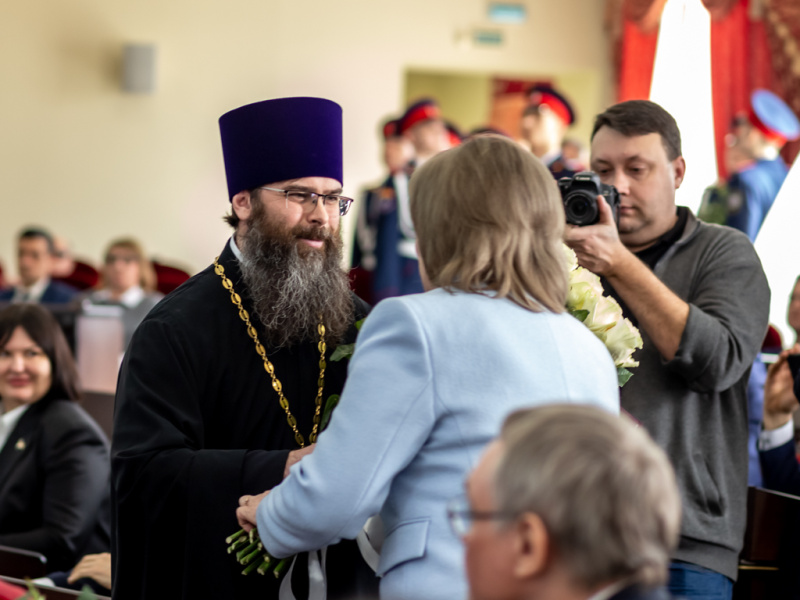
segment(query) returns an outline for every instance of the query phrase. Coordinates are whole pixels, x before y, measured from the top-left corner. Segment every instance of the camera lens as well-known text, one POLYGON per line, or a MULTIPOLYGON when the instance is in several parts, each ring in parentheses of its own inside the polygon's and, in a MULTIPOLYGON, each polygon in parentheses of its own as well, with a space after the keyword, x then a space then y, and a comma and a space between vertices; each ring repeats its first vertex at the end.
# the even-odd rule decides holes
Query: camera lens
POLYGON ((597 221, 598 217, 597 203, 594 197, 587 193, 582 191, 575 191, 564 198, 564 206, 567 222, 573 224, 581 226, 591 224, 597 221))

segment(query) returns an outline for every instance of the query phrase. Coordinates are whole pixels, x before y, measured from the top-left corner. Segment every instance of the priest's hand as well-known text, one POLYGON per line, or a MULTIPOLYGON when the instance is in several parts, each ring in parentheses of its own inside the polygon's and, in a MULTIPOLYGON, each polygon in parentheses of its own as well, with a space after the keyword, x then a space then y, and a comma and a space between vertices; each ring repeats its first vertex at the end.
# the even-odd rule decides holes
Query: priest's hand
POLYGON ((240 527, 248 533, 257 526, 256 513, 260 501, 268 495, 271 491, 266 491, 258 495, 244 495, 239 500, 239 507, 236 512, 237 519, 240 527))
POLYGON ((284 479, 289 476, 290 468, 304 457, 312 453, 316 444, 312 444, 308 446, 297 450, 291 451, 288 456, 283 476, 284 479))

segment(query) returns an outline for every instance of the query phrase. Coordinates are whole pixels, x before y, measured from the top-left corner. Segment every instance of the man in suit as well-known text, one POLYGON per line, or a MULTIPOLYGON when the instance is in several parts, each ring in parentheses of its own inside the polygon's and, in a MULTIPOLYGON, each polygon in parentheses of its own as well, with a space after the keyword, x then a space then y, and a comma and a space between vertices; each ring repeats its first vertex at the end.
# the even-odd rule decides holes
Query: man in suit
POLYGON ((764 389, 763 429, 759 438, 759 452, 765 488, 800 496, 800 465, 797 460, 794 439, 794 424, 792 415, 800 406, 798 399, 800 395, 800 377, 792 374, 789 364, 789 356, 800 354, 800 344, 781 353, 775 363, 769 367, 764 389))
POLYGON ((653 600, 669 597, 663 589, 671 551, 677 542, 680 517, 680 500, 675 477, 666 455, 644 431, 627 420, 587 405, 551 405, 517 411, 507 419, 498 439, 490 445, 466 482, 467 504, 458 508, 454 503, 448 511, 454 530, 463 537, 471 600, 607 600, 653 600))
POLYGON ((51 280, 51 276, 55 258, 55 248, 53 238, 50 233, 43 229, 37 228, 28 228, 21 232, 18 239, 18 270, 20 282, 13 288, 0 292, 0 301, 23 302, 38 302, 52 304, 62 304, 70 302, 76 294, 76 290, 65 284, 51 280))

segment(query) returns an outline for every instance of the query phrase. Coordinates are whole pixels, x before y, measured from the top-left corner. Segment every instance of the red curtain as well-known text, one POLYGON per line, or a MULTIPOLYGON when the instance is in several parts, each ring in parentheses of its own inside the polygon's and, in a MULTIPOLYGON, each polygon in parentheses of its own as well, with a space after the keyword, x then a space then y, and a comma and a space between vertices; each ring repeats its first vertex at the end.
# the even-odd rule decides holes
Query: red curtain
POLYGON ((623 23, 623 28, 621 40, 617 98, 619 102, 635 99, 648 99, 652 81, 654 62, 658 37, 658 27, 650 31, 643 31, 635 22, 625 19, 623 23))
POLYGON ((748 111, 750 93, 757 88, 774 89, 773 73, 763 20, 752 20, 748 13, 748 0, 736 0, 727 13, 711 21, 711 67, 715 138, 719 175, 723 178, 727 177, 724 161, 726 134, 730 131, 732 118, 738 113, 748 111))
MULTIPOLYGON (((757 88, 770 89, 783 98, 800 115, 800 6, 796 0, 702 0, 711 15, 711 68, 715 134, 719 175, 725 178, 725 137, 735 114, 748 110, 750 93, 757 88)), ((617 101, 649 97, 660 17, 667 0, 606 0, 606 25, 611 34, 617 83, 617 101)), ((781 154, 791 164, 800 149, 800 142, 788 143, 781 154)))

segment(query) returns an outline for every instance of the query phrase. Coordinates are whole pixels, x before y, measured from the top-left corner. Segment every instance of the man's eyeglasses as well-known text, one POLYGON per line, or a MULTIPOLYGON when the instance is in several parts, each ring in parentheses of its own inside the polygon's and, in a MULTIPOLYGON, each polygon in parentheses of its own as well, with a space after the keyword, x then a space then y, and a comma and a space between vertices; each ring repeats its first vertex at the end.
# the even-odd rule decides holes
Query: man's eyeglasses
POLYGON ((298 190, 286 190, 262 186, 257 188, 284 194, 286 201, 298 204, 306 210, 313 209, 321 199, 328 214, 332 216, 337 214, 343 216, 347 213, 353 201, 351 198, 336 194, 318 194, 313 192, 298 190))
POLYGON ((460 537, 466 536, 472 528, 474 520, 509 520, 516 519, 518 515, 504 511, 477 511, 471 510, 469 503, 465 495, 461 495, 449 501, 447 505, 447 514, 450 525, 455 534, 460 537))

